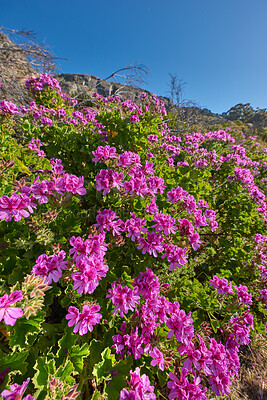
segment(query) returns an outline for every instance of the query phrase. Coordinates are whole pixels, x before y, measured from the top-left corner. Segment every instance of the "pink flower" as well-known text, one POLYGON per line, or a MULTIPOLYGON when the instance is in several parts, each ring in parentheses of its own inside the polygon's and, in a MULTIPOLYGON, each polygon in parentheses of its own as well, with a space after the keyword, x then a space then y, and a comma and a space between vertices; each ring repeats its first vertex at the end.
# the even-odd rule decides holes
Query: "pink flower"
POLYGON ((154 227, 156 228, 156 232, 163 231, 164 234, 166 235, 175 234, 177 229, 178 229, 175 225, 176 220, 169 215, 167 214, 163 214, 161 211, 160 213, 156 212, 154 215, 154 222, 156 222, 156 224, 151 226, 153 229, 154 227))
POLYGON ((18 307, 10 307, 10 305, 14 303, 23 299, 23 296, 21 292, 17 290, 15 291, 9 295, 5 294, 4 296, 0 297, 0 322, 3 318, 6 325, 8 325, 14 326, 15 323, 18 318, 22 317, 23 313, 22 309, 18 307))
POLYGON ((107 159, 116 158, 117 158, 116 152, 116 148, 115 147, 111 147, 108 145, 104 146, 98 146, 96 150, 91 153, 95 156, 94 157, 92 160, 94 162, 102 161, 107 159))
POLYGON ((177 340, 182 343, 188 345, 192 339, 194 335, 194 331, 193 320, 191 317, 191 312, 189 312, 187 316, 185 312, 186 311, 182 310, 180 310, 177 306, 171 317, 167 319, 166 324, 166 325, 170 330, 167 336, 167 338, 171 339, 173 335, 175 335, 177 340))
POLYGON ((32 274, 39 275, 46 278, 46 279, 49 285, 52 281, 57 282, 58 282, 62 275, 62 269, 64 270, 66 269, 67 261, 62 261, 65 259, 66 253, 62 250, 56 255, 47 256, 46 254, 43 254, 38 257, 34 266, 31 272, 32 274))
POLYGON ((100 310, 100 306, 98 305, 93 305, 91 306, 85 305, 84 304, 83 309, 81 314, 78 309, 75 307, 69 307, 68 312, 69 310, 69 314, 67 314, 66 319, 69 320, 68 325, 70 327, 74 325, 75 325, 73 332, 75 333, 79 332, 80 336, 86 334, 89 330, 91 333, 93 329, 93 325, 95 325, 99 323, 102 316, 98 311, 100 310))
POLYGON ((157 257, 157 251, 162 252, 164 248, 161 242, 162 241, 162 237, 159 233, 153 232, 151 233, 147 232, 147 234, 146 238, 140 237, 138 239, 139 244, 137 248, 137 249, 141 250, 142 248, 142 254, 145 254, 147 251, 149 254, 153 254, 154 257, 157 257))
POLYGON ((133 178, 128 181, 124 181, 123 184, 124 189, 125 187, 125 193, 129 192, 131 194, 139 196, 143 198, 144 197, 143 195, 149 192, 148 191, 147 183, 145 175, 141 175, 143 176, 133 178))
POLYGON ((125 221, 124 230, 129 233, 127 233, 127 237, 130 237, 132 241, 136 241, 134 240, 141 235, 141 232, 146 234, 147 228, 144 228, 144 227, 146 223, 146 219, 144 217, 143 219, 137 218, 135 213, 131 213, 131 217, 130 219, 125 221))
POLYGON ((121 234, 120 233, 123 229, 123 221, 116 216, 116 213, 110 209, 106 209, 102 211, 98 211, 98 214, 96 218, 97 224, 93 225, 97 227, 98 227, 99 231, 111 231, 113 236, 121 234))
POLYGON ((149 355, 153 358, 155 358, 151 361, 150 365, 154 366, 159 365, 159 367, 163 372, 164 368, 164 358, 162 352, 161 353, 157 347, 154 347, 153 351, 150 351, 149 355))
POLYGON ((138 115, 132 115, 130 118, 130 122, 133 123, 139 122, 139 118, 138 115))
POLYGON ((139 303, 140 297, 137 293, 138 293, 138 287, 134 287, 134 289, 132 290, 126 286, 122 287, 119 283, 117 286, 115 280, 112 284, 112 289, 107 289, 110 294, 106 295, 106 298, 111 298, 113 305, 115 305, 115 310, 114 308, 113 315, 115 315, 119 309, 120 310, 120 314, 121 318, 124 314, 127 314, 129 310, 134 311, 134 310, 139 303))
POLYGON ((179 232, 181 236, 187 235, 185 236, 187 236, 194 233, 194 227, 192 223, 192 222, 187 219, 183 218, 185 219, 178 219, 179 225, 179 232))
POLYGON ((84 187, 84 177, 78 177, 75 175, 64 174, 64 182, 66 190, 66 191, 70 192, 74 194, 85 195, 87 191, 86 190, 84 187))
POLYGON ((118 166, 126 167, 132 165, 132 164, 137 165, 141 164, 140 163, 140 156, 136 153, 128 151, 125 151, 125 152, 118 156, 118 166))
POLYGON ((169 399, 187 400, 191 399, 198 400, 204 400, 208 398, 204 395, 207 389, 202 390, 202 386, 200 385, 201 379, 195 376, 193 381, 191 384, 186 376, 188 372, 186 368, 182 368, 180 375, 180 380, 176 375, 171 372, 169 374, 171 381, 167 382, 167 387, 172 390, 169 395, 169 399))
POLYGON ((219 294, 229 294, 233 292, 231 282, 228 282, 226 278, 221 277, 217 277, 215 274, 213 277, 214 278, 210 280, 210 285, 216 289, 217 289, 219 294))
POLYGON ((198 233, 196 232, 192 233, 194 234, 189 235, 188 240, 189 238, 189 242, 192 247, 195 251, 201 246, 199 245, 203 242, 200 239, 200 237, 198 233))
POLYGON ((167 197, 168 201, 172 202, 173 204, 179 201, 183 201, 186 198, 187 192, 180 187, 175 188, 177 189, 173 188, 172 188, 170 192, 167 192, 167 197))
POLYGON ((169 268, 170 272, 172 270, 176 270, 176 268, 180 268, 180 267, 185 265, 188 261, 188 254, 186 254, 187 250, 187 247, 183 248, 181 248, 175 245, 171 244, 169 245, 165 244, 165 249, 166 253, 161 256, 162 259, 166 257, 167 255, 168 262, 170 262, 169 268))
POLYGON ((155 199, 151 199, 153 200, 147 205, 146 212, 150 214, 152 214, 159 211, 159 209, 156 203, 155 199))
POLYGON ((24 381, 22 385, 14 384, 10 385, 10 391, 8 390, 4 390, 1 394, 1 396, 7 400, 35 400, 33 399, 35 398, 30 395, 25 396, 27 397, 22 397, 30 380, 30 378, 29 378, 25 381, 24 381))
POLYGON ((52 167, 53 174, 57 175, 61 175, 65 173, 64 168, 63 170, 62 160, 60 159, 56 159, 52 158, 51 160, 50 158, 50 163, 52 167))
POLYGON ((11 115, 17 113, 19 113, 18 109, 14 103, 6 101, 7 100, 1 100, 0 103, 0 114, 4 114, 11 115))
POLYGON ((241 301, 246 305, 252 305, 252 296, 249 292, 248 294, 248 290, 247 286, 245 286, 239 285, 239 287, 235 286, 234 287, 236 291, 240 301, 241 301))
POLYGON ((156 176, 152 176, 147 178, 148 186, 148 190, 150 194, 157 194, 158 192, 162 194, 164 191, 166 187, 164 184, 164 179, 160 177, 156 176))
POLYGON ((120 393, 120 397, 119 400, 156 400, 156 396, 154 393, 154 386, 151 386, 150 383, 148 376, 144 374, 140 377, 140 369, 138 366, 134 371, 130 371, 131 377, 131 379, 129 385, 129 391, 124 388, 120 393))
POLYGON ((15 221, 20 221, 22 217, 26 218, 33 212, 32 207, 36 205, 31 202, 30 198, 24 194, 19 195, 17 194, 13 194, 9 197, 5 195, 0 198, 0 220, 3 219, 7 222, 11 221, 13 216, 15 221), (28 208, 28 211, 25 210, 28 208))
POLYGON ((47 196, 52 194, 55 184, 53 181, 44 180, 41 182, 37 182, 38 177, 31 186, 31 192, 33 193, 33 197, 36 199, 38 199, 39 204, 49 203, 47 202, 49 201, 47 196))
POLYGON ((135 277, 133 284, 134 288, 136 285, 138 288, 139 294, 145 298, 150 298, 154 301, 157 296, 159 295, 160 291, 160 285, 158 277, 155 277, 152 270, 148 268, 146 268, 146 272, 140 272, 141 276, 135 277))
POLYGON ((78 294, 89 293, 89 294, 93 293, 102 277, 105 277, 108 270, 108 266, 104 264, 102 258, 99 254, 88 257, 81 254, 75 258, 76 262, 76 266, 78 267, 79 271, 72 274, 71 276, 74 281, 74 285, 73 288, 74 290, 78 289, 78 294))
POLYGON ((191 342, 186 345, 184 344, 178 347, 177 350, 181 356, 186 354, 189 357, 184 361, 183 366, 183 368, 186 368, 189 372, 192 371, 192 363, 196 369, 200 371, 201 367, 199 363, 199 361, 201 358, 201 352, 198 350, 196 350, 194 344, 191 342))

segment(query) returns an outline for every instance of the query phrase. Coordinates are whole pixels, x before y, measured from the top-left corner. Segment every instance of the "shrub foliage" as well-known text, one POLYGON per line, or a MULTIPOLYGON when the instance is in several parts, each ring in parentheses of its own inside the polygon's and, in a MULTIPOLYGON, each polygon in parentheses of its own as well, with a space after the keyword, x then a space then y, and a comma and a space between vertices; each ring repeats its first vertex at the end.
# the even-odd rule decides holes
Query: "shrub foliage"
POLYGON ((140 105, 118 98, 102 98, 98 93, 88 97, 87 106, 81 109, 73 99, 62 93, 57 81, 46 73, 25 82, 34 100, 27 106, 18 106, 4 100, 0 101, 0 321, 0 394, 5 399, 133 399, 205 399, 211 391, 215 397, 230 393, 232 380, 238 375, 240 346, 249 344, 251 335, 266 332, 267 275, 266 262, 266 157, 267 149, 234 127, 212 131, 181 132, 178 137, 168 126, 164 104, 153 95, 141 94, 140 105))

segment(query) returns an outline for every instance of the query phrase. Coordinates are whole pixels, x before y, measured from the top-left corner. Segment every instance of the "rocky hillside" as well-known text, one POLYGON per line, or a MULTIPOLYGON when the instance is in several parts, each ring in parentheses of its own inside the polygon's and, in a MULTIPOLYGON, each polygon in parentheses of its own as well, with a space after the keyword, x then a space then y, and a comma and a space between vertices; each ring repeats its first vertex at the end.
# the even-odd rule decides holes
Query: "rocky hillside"
POLYGON ((13 101, 19 103, 24 103, 27 99, 27 94, 24 88, 24 79, 30 77, 36 73, 34 69, 28 61, 22 49, 11 41, 8 36, 1 32, 0 33, 0 80, 1 84, 0 91, 0 99, 4 98, 9 101, 13 101))
MULTIPOLYGON (((39 74, 31 65, 21 47, 12 42, 6 34, 0 32, 0 81, 2 85, 0 88, 0 97, 16 103, 23 103, 28 100, 26 91, 24 85, 24 79, 39 74)), ((116 95, 120 96, 122 100, 130 99, 138 103, 140 94, 143 89, 130 86, 126 86, 101 79, 91 75, 79 74, 63 74, 54 75, 59 81, 63 91, 75 97, 97 92, 103 96, 109 96, 116 95)), ((173 103, 167 98, 162 96, 167 108, 171 108, 173 103)))

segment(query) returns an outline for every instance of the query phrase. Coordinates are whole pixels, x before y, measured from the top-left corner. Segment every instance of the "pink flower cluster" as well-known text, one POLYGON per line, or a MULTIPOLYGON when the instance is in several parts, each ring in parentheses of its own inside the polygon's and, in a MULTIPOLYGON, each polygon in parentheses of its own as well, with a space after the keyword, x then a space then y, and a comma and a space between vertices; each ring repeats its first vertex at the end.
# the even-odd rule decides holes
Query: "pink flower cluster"
POLYGON ((169 270, 175 270, 180 267, 185 265, 188 261, 188 254, 186 254, 187 250, 187 247, 183 248, 180 247, 176 245, 170 244, 165 244, 164 247, 166 253, 161 256, 162 259, 166 257, 169 263, 169 270))
POLYGON ((44 73, 39 75, 40 76, 36 78, 32 77, 28 79, 25 79, 25 84, 27 89, 30 89, 34 92, 32 93, 36 92, 43 91, 48 88, 51 88, 57 91, 61 92, 61 88, 58 81, 47 73, 44 73))
POLYGON ((242 315, 241 315, 234 317, 229 320, 230 332, 226 343, 226 347, 230 350, 237 348, 237 350, 240 345, 245 345, 249 344, 250 340, 250 330, 253 329, 253 315, 247 311, 242 315))
POLYGON ((139 303, 140 299, 140 297, 138 294, 138 287, 136 287, 132 290, 126 286, 122 287, 120 284, 116 284, 116 282, 112 282, 112 289, 107 289, 110 294, 106 295, 106 298, 111 298, 111 300, 115 308, 113 311, 114 316, 120 309, 120 317, 123 317, 123 315, 128 313, 129 309, 133 311, 139 303))
POLYGON ((43 158, 47 156, 46 155, 44 151, 39 149, 41 148, 39 147, 43 146, 43 145, 40 140, 41 139, 36 139, 32 138, 30 143, 28 144, 28 148, 34 151, 37 151, 38 156, 43 158))
POLYGON ((95 236, 89 235, 87 239, 83 241, 81 237, 72 237, 70 240, 70 244, 73 248, 68 252, 71 253, 77 269, 71 276, 74 282, 73 290, 77 290, 79 294, 93 293, 102 278, 105 277, 109 267, 104 262, 104 257, 108 246, 105 243, 105 233, 101 233, 95 236))
POLYGON ((173 309, 170 317, 166 320, 166 325, 170 330, 167 336, 170 340, 174 334, 176 339, 183 344, 188 345, 191 341, 194 336, 194 331, 193 320, 191 317, 191 311, 187 316, 185 311, 180 309, 180 306, 178 302, 175 302, 172 307, 173 309))
POLYGON ((247 286, 238 285, 240 286, 236 287, 238 286, 234 286, 235 289, 238 297, 241 302, 248 306, 252 305, 252 296, 249 292, 248 294, 248 290, 247 286))
POLYGON ((131 238, 132 242, 136 240, 136 238, 140 237, 141 233, 145 233, 147 232, 147 228, 145 228, 146 223, 146 219, 144 218, 141 219, 137 217, 135 213, 131 213, 131 218, 125 221, 124 226, 124 232, 128 232, 126 236, 131 238))
POLYGON ((193 399, 196 400, 205 400, 208 398, 205 396, 206 388, 203 390, 200 383, 201 381, 200 377, 196 377, 196 375, 194 375, 192 383, 187 377, 188 372, 186 368, 182 368, 179 379, 174 373, 170 372, 169 376, 171 380, 167 384, 168 388, 171 389, 169 396, 170 400, 174 399, 183 400, 193 399))
POLYGON ((222 277, 217 277, 219 276, 215 275, 214 274, 213 279, 210 279, 210 285, 216 289, 217 289, 218 293, 221 294, 229 294, 233 292, 232 285, 230 281, 229 283, 227 279, 222 277))
POLYGON ((118 235, 124 230, 124 224, 122 220, 117 216, 115 212, 110 209, 106 209, 102 211, 98 211, 98 214, 96 218, 97 223, 93 226, 97 227, 100 232, 104 231, 105 232, 111 232, 113 236, 118 235))
POLYGON ((18 109, 14 103, 6 101, 7 100, 1 100, 0 103, 0 115, 12 115, 18 113, 19 113, 18 109))
POLYGON ((167 194, 167 200, 181 207, 184 211, 193 216, 193 222, 185 218, 178 220, 179 224, 170 214, 159 212, 156 202, 156 196, 158 193, 163 194, 165 189, 164 179, 154 175, 153 163, 146 161, 145 165, 140 164, 140 156, 132 152, 125 152, 120 155, 116 155, 116 149, 109 146, 100 146, 93 152, 95 162, 113 160, 113 169, 101 170, 96 177, 96 188, 98 191, 103 190, 104 195, 110 192, 111 188, 116 188, 121 191, 123 186, 126 193, 135 196, 152 198, 147 207, 147 212, 154 215, 154 220, 155 224, 150 227, 154 231, 150 232, 145 228, 146 222, 145 218, 142 219, 135 216, 124 222, 116 216, 114 212, 110 210, 106 210, 99 212, 96 226, 100 230, 111 231, 113 235, 119 235, 123 232, 127 232, 127 237, 131 237, 132 242, 138 239, 138 248, 143 254, 148 253, 157 258, 157 252, 167 251, 161 258, 167 257, 170 264, 170 269, 175 269, 186 263, 188 255, 185 254, 188 248, 183 248, 173 245, 163 245, 164 240, 164 236, 177 235, 178 230, 182 238, 187 237, 188 243, 194 250, 198 249, 202 242, 196 229, 210 225, 212 231, 216 230, 218 225, 215 212, 209 208, 208 204, 204 200, 195 201, 195 198, 180 187, 172 188, 167 194), (128 170, 129 180, 124 180, 124 173, 115 171, 119 167, 128 170))
POLYGON ((123 186, 122 182, 121 182, 124 177, 124 175, 121 171, 120 173, 116 172, 111 169, 107 170, 102 169, 98 175, 97 173, 96 180, 96 190, 99 191, 103 190, 103 195, 105 195, 110 192, 110 188, 115 188, 119 189, 123 186))
POLYGON ((33 198, 37 200, 39 204, 47 203, 49 200, 49 196, 53 195, 53 191, 61 195, 63 195, 66 191, 73 194, 86 195, 86 190, 83 185, 84 185, 84 177, 78 177, 75 175, 64 174, 63 176, 57 178, 55 177, 51 180, 44 180, 40 182, 37 181, 38 177, 31 186, 30 189, 33 198))
POLYGON ((144 374, 141 377, 140 373, 140 369, 138 366, 134 371, 130 371, 131 379, 129 383, 129 390, 124 389, 120 392, 120 396, 119 400, 156 400, 156 396, 154 392, 154 386, 151 386, 150 383, 148 376, 144 374))
POLYGON ((115 158, 117 158, 116 152, 116 148, 115 147, 111 147, 107 145, 105 146, 98 146, 96 150, 91 153, 95 156, 94 157, 92 160, 94 162, 103 162, 103 160, 107 160, 115 158))
MULTIPOLYGON (((138 320, 138 325, 130 330, 129 335, 126 331, 126 325, 124 322, 121 326, 121 333, 113 336, 114 347, 117 353, 121 355, 121 359, 126 351, 127 354, 132 354, 135 359, 139 359, 144 352, 148 354, 153 351, 150 342, 150 340, 156 329, 163 322, 165 322, 170 308, 170 304, 165 298, 160 296, 159 291, 160 285, 157 277, 154 277, 152 270, 148 269, 145 273, 140 272, 140 276, 136 277, 133 285, 134 289, 132 292, 130 297, 124 296, 123 298, 123 288, 119 287, 121 297, 116 297, 116 292, 114 298, 115 302, 119 300, 121 305, 121 308, 128 312, 130 304, 135 311, 134 318, 138 320), (141 304, 141 296, 146 300, 141 304), (135 308, 142 304, 140 309, 135 308), (141 327, 141 335, 139 330, 141 327)), ((157 363, 162 362, 158 352, 155 350, 152 356, 157 363)), ((117 284, 113 282, 113 287, 117 289, 117 284)), ((127 289, 125 293, 129 293, 127 289)))
MULTIPOLYGON (((171 381, 167 384, 171 391, 168 399, 186 399, 190 398, 205 399, 205 391, 200 384, 200 378, 197 373, 201 371, 209 378, 209 383, 215 394, 224 396, 230 392, 231 379, 234 375, 238 375, 238 370, 240 365, 238 355, 238 347, 248 342, 249 338, 249 331, 253 326, 253 321, 250 314, 246 313, 241 317, 230 319, 231 328, 226 347, 211 337, 208 348, 200 335, 195 336, 192 317, 183 311, 177 301, 173 304, 159 294, 160 285, 157 278, 153 277, 153 272, 147 268, 146 272, 135 278, 133 285, 140 297, 144 298, 146 302, 136 301, 132 308, 137 325, 126 334, 126 323, 121 324, 121 332, 113 337, 115 351, 123 357, 124 353, 132 354, 135 359, 139 359, 144 353, 148 354, 152 357, 151 366, 158 365, 160 369, 164 370, 164 356, 156 346, 151 347, 151 338, 157 327, 163 323, 170 329, 167 336, 170 340, 174 336, 180 344, 177 350, 182 357, 183 366, 179 379, 175 374, 169 373, 171 381), (193 381, 189 377, 189 373, 193 375, 193 381)), ((119 303, 127 307, 121 316, 127 313, 130 309, 127 305, 132 299, 127 300, 127 294, 123 297, 123 286, 113 283, 113 288, 110 292, 116 297, 114 289, 119 289, 120 297, 119 303)), ((128 396, 129 390, 123 389, 123 395, 128 396)))
POLYGON ((58 282, 62 275, 62 270, 66 270, 67 268, 68 261, 64 261, 66 255, 65 251, 61 250, 57 255, 53 255, 49 256, 45 254, 40 255, 37 259, 35 264, 31 272, 31 273, 42 277, 46 279, 47 283, 49 284, 53 282, 58 282))
POLYGON ((68 310, 69 314, 67 314, 66 319, 69 320, 68 325, 70 327, 75 325, 73 331, 75 333, 79 332, 80 335, 85 335, 88 331, 93 332, 93 326, 99 323, 102 316, 99 312, 101 306, 97 305, 88 306, 90 305, 84 305, 81 314, 76 307, 70 306, 68 310))
POLYGON ((16 222, 21 220, 22 217, 28 218, 31 212, 33 214, 33 208, 37 208, 35 204, 29 196, 24 191, 20 194, 12 194, 10 197, 5 195, 0 198, 0 220, 3 219, 7 222, 11 221, 13 216, 16 222))

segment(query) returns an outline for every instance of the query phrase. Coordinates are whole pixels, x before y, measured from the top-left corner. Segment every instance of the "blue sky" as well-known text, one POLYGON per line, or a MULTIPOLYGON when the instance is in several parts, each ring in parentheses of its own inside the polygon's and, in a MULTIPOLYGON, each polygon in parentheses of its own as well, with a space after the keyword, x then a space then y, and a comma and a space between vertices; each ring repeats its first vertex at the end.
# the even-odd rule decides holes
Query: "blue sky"
POLYGON ((252 107, 267 108, 267 0, 98 0, 0 0, 0 24, 7 28, 33 30, 37 33, 38 39, 47 43, 58 57, 68 58, 69 61, 59 61, 61 72, 89 74, 104 78, 119 68, 135 63, 144 64, 151 70, 144 88, 159 95, 168 96, 169 73, 175 74, 186 82, 184 98, 195 100, 199 105, 220 113, 239 103, 251 103, 252 107))

